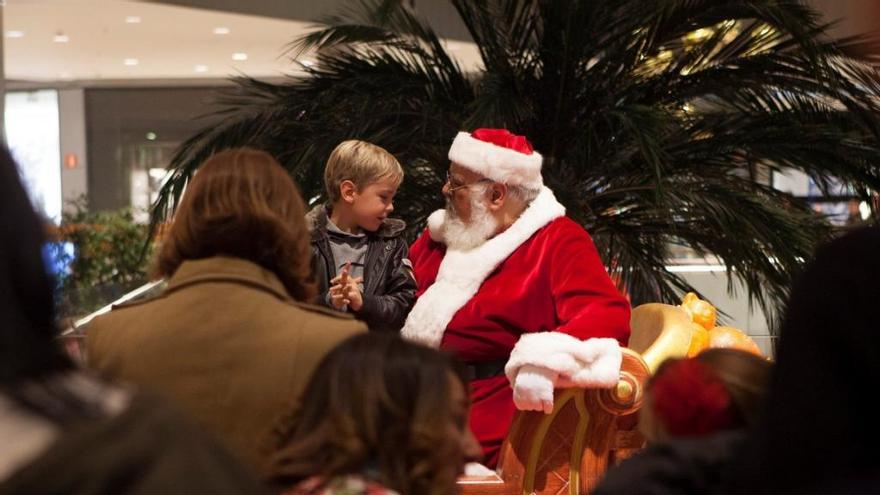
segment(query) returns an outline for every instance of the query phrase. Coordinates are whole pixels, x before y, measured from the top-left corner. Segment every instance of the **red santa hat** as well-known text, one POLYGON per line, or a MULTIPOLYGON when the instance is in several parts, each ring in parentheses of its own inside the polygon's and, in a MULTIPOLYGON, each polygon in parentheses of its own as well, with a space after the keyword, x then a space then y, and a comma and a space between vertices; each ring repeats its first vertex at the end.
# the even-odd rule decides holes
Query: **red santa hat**
POLYGON ((533 150, 531 143, 523 136, 516 135, 505 129, 494 129, 480 128, 471 133, 460 132, 454 140, 448 154, 449 160, 497 182, 534 189, 539 189, 543 184, 541 173, 542 156, 533 150))

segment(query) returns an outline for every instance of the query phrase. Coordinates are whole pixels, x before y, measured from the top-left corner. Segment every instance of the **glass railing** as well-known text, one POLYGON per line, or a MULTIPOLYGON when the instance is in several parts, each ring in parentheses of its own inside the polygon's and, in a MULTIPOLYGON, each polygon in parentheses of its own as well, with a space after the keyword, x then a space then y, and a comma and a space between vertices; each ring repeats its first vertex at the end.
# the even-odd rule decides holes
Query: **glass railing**
POLYGON ((69 320, 68 324, 59 335, 58 340, 66 351, 76 362, 83 364, 86 358, 85 351, 85 338, 89 323, 96 317, 112 310, 114 306, 153 297, 163 292, 167 283, 163 278, 140 286, 96 310, 80 318, 69 320))

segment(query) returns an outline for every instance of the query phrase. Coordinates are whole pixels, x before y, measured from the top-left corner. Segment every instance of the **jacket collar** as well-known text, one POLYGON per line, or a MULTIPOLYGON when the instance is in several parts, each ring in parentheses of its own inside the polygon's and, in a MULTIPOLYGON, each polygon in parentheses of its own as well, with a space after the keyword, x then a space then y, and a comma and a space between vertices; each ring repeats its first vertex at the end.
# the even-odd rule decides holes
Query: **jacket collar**
POLYGON ((199 283, 225 281, 242 283, 271 293, 282 300, 292 300, 285 287, 274 273, 250 261, 239 258, 223 256, 217 256, 209 258, 184 261, 170 278, 166 290, 167 294, 183 287, 199 283))
MULTIPOLYGON (((318 204, 309 211, 306 216, 307 227, 312 234, 312 240, 318 240, 321 236, 326 236, 328 217, 330 209, 328 204, 318 204)), ((406 225, 404 221, 392 218, 386 218, 379 230, 374 233, 368 232, 368 235, 374 235, 379 237, 388 238, 397 236, 405 229, 406 225)))

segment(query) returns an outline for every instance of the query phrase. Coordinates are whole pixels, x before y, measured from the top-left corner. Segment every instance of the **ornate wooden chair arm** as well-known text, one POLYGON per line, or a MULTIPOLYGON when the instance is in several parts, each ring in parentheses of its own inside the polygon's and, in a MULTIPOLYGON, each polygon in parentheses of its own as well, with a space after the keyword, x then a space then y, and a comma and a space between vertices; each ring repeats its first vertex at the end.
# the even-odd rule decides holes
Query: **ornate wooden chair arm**
POLYGON ((554 410, 549 416, 539 412, 517 412, 507 438, 503 444, 495 476, 462 477, 459 482, 461 493, 469 495, 484 494, 526 494, 563 493, 576 494, 587 493, 596 484, 608 465, 611 452, 618 448, 620 441, 618 427, 618 418, 634 413, 641 405, 645 382, 650 372, 646 364, 636 352, 625 348, 619 383, 610 389, 557 389, 554 410))

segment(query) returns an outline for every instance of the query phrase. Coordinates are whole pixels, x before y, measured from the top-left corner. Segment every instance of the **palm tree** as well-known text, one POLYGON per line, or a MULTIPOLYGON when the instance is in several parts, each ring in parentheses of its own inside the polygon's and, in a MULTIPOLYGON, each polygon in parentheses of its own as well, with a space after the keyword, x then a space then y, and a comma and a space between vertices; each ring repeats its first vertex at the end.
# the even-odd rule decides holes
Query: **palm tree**
POLYGON ((803 203, 757 179, 771 171, 799 169, 824 187, 834 177, 863 197, 880 188, 880 147, 878 143, 878 75, 866 61, 846 54, 864 39, 829 39, 815 12, 798 0, 582 0, 452 0, 481 55, 483 70, 464 72, 428 23, 402 1, 362 0, 336 15, 323 19, 319 29, 291 43, 293 57, 307 50, 317 50, 317 63, 280 85, 239 76, 235 89, 223 94, 225 120, 194 135, 179 148, 170 166, 171 173, 153 209, 154 225, 173 210, 188 179, 207 156, 222 148, 251 144, 274 153, 313 201, 323 200, 322 167, 331 149, 343 139, 358 138, 376 142, 398 156, 408 173, 396 202, 397 212, 417 235, 429 213, 443 204, 440 192, 448 162, 445 154, 457 130, 501 126, 528 136, 545 157, 544 178, 573 217, 592 234, 606 262, 634 301, 676 301, 689 284, 664 268, 671 247, 681 245, 722 260, 732 280, 740 280, 771 321, 793 278, 818 243, 832 235, 828 223, 803 203))

